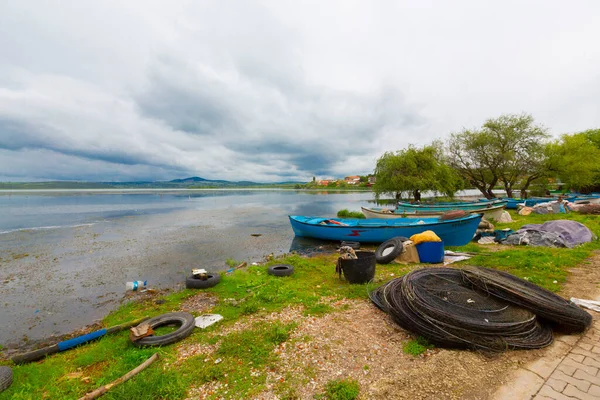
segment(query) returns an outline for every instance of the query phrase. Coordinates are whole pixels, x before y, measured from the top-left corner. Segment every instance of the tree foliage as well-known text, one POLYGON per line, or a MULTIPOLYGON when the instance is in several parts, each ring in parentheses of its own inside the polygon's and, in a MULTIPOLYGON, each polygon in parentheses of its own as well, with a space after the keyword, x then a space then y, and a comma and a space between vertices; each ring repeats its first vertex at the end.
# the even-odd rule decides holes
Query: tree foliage
POLYGON ((554 172, 567 187, 579 191, 587 187, 596 186, 600 184, 600 129, 571 134, 565 134, 558 140, 549 145, 549 169, 554 172))
POLYGON ((432 191, 444 194, 449 197, 453 197, 454 193, 463 188, 463 182, 459 175, 446 164, 440 141, 420 148, 411 145, 406 149, 393 152, 386 152, 378 159, 375 170, 376 182, 373 188, 376 197, 386 194, 391 194, 400 199, 403 193, 412 193, 414 198, 416 191, 432 191))
POLYGON ((533 116, 526 114, 510 114, 487 120, 480 129, 468 130, 452 134, 448 144, 449 162, 467 181, 481 191, 483 195, 489 198, 495 197, 492 190, 499 182, 503 185, 508 196, 513 198, 513 191, 518 185, 525 194, 530 184, 547 173, 546 140, 549 136, 545 128, 534 124, 533 116))

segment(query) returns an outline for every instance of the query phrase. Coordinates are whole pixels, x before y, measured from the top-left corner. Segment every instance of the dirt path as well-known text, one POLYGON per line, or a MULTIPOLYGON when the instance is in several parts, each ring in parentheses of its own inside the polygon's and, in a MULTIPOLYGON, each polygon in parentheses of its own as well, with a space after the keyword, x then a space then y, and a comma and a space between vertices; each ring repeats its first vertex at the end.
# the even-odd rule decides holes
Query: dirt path
MULTIPOLYGON (((315 394, 322 393, 325 384, 332 379, 353 379, 359 382, 361 390, 360 399, 490 399, 496 391, 504 385, 511 385, 511 377, 525 366, 556 353, 558 348, 565 345, 565 341, 557 340, 555 344, 545 349, 525 351, 510 351, 493 356, 471 351, 435 349, 416 357, 403 353, 402 346, 413 337, 389 319, 387 315, 366 301, 342 301, 331 305, 341 310, 319 318, 305 317, 299 309, 287 309, 280 313, 261 318, 269 320, 298 321, 299 327, 293 334, 292 339, 303 338, 294 345, 283 345, 277 349, 281 361, 276 370, 269 372, 268 387, 274 389, 276 383, 288 379, 288 392, 283 395, 288 398, 313 399, 315 394)), ((597 294, 600 277, 600 253, 570 271, 567 283, 560 294, 565 297, 591 298, 597 294)), ((191 389, 190 398, 202 398, 215 389, 211 384, 191 389)), ((279 399, 283 394, 268 390, 255 398, 266 399, 279 399)), ((211 351, 206 349, 181 349, 184 354, 211 351)))

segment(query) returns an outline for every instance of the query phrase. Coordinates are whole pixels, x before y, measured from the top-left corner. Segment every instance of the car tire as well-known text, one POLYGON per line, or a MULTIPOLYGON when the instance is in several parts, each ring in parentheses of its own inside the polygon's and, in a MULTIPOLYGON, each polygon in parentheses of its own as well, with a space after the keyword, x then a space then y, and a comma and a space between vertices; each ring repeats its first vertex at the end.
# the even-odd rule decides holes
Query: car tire
POLYGON ((375 255, 377 263, 382 264, 387 264, 391 262, 399 256, 404 250, 403 243, 406 239, 402 237, 396 237, 386 241, 379 246, 376 251, 375 255))
POLYGON ((176 331, 164 335, 156 336, 147 336, 133 342, 134 345, 138 347, 159 346, 171 344, 182 340, 191 334, 195 326, 195 319, 191 314, 184 312, 172 312, 155 317, 143 322, 143 323, 148 324, 154 329, 161 326, 172 325, 181 325, 176 331))
POLYGON ((10 367, 4 366, 0 366, 0 392, 1 392, 8 388, 12 383, 13 379, 13 375, 12 370, 10 367))
POLYGON ((273 265, 268 268, 268 274, 281 277, 282 276, 288 276, 292 275, 294 271, 294 267, 292 265, 286 264, 275 264, 277 265, 273 265))
POLYGON ((208 273, 207 276, 208 276, 206 280, 203 280, 192 275, 186 278, 186 288, 201 289, 208 288, 212 287, 216 285, 220 282, 221 278, 220 274, 216 273, 208 273))

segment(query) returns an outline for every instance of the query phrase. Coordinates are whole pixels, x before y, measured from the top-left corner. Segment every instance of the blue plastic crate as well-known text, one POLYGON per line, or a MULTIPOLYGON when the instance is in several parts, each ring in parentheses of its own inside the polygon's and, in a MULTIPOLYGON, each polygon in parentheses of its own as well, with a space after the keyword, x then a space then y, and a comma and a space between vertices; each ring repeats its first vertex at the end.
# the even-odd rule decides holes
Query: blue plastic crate
POLYGON ((425 263, 442 263, 444 259, 444 246, 443 241, 439 242, 423 242, 416 245, 416 248, 419 256, 420 262, 425 263))

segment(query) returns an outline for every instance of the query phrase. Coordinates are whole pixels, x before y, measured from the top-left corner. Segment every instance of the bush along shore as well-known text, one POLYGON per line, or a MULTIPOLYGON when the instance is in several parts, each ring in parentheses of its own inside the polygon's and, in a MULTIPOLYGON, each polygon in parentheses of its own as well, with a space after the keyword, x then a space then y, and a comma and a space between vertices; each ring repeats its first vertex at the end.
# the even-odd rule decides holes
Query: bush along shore
MULTIPOLYGON (((369 398, 357 378, 368 374, 378 361, 366 362, 354 376, 338 375, 333 370, 323 379, 313 364, 284 358, 286 348, 304 349, 316 343, 315 337, 297 333, 308 323, 315 325, 326 318, 335 327, 337 315, 358 306, 368 313, 381 313, 369 301, 367 291, 423 265, 398 263, 377 266, 375 282, 363 285, 351 285, 335 274, 335 264, 339 254, 323 254, 307 257, 296 254, 290 254, 262 265, 252 265, 222 273, 220 283, 208 289, 188 289, 174 293, 138 294, 128 303, 106 317, 101 324, 108 327, 147 316, 153 316, 176 311, 186 311, 196 316, 208 313, 224 316, 222 320, 204 329, 195 328, 190 336, 179 342, 161 347, 140 348, 133 345, 126 330, 111 334, 70 350, 51 355, 35 363, 14 365, 5 354, 0 364, 13 368, 13 384, 0 395, 0 399, 78 398, 122 376, 156 353, 160 356, 158 361, 128 381, 114 387, 103 397, 115 399, 252 398, 305 398, 310 391, 312 398, 335 399, 369 398), (268 266, 282 263, 294 265, 292 276, 280 277, 267 274, 268 266)), ((573 248, 513 247, 498 245, 481 245, 474 243, 450 249, 474 254, 472 259, 451 265, 476 265, 504 270, 555 292, 559 291, 568 278, 568 270, 582 263, 600 248, 600 243, 597 238, 592 242, 573 248)), ((557 219, 571 219, 581 222, 593 231, 596 236, 600 236, 600 221, 597 216, 566 214, 520 216, 512 213, 515 223, 497 224, 497 228, 518 229, 521 225, 557 219)), ((411 358, 436 350, 423 339, 403 332, 403 342, 390 344, 411 358)), ((318 350, 326 360, 332 350, 326 346, 318 350)), ((160 335, 176 328, 160 327, 155 334, 160 335)))

